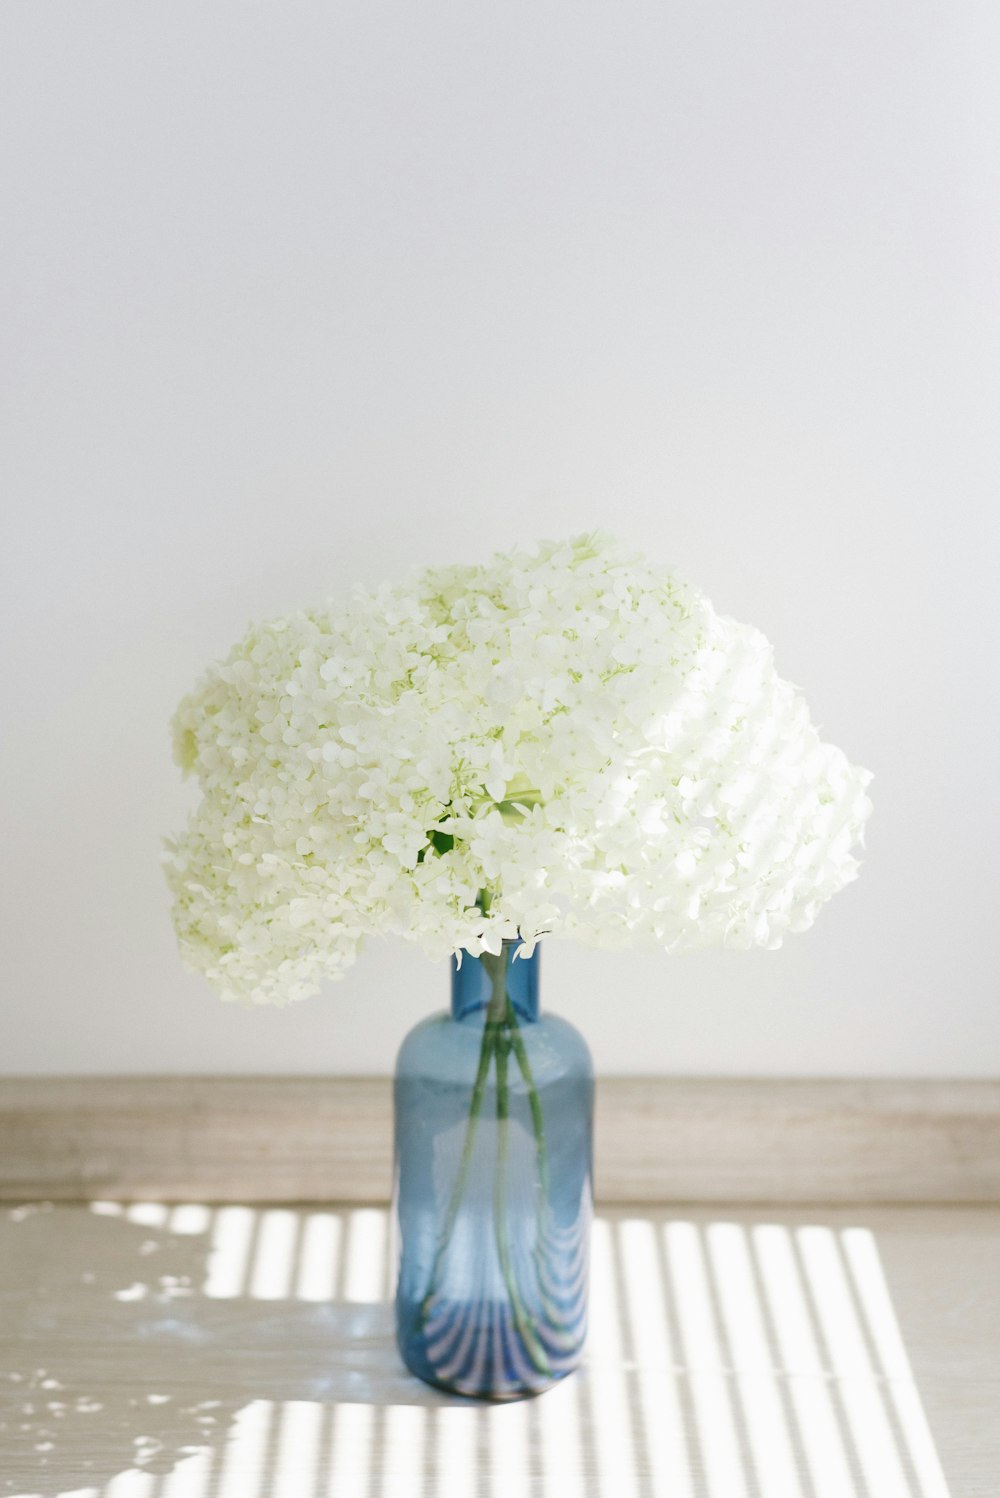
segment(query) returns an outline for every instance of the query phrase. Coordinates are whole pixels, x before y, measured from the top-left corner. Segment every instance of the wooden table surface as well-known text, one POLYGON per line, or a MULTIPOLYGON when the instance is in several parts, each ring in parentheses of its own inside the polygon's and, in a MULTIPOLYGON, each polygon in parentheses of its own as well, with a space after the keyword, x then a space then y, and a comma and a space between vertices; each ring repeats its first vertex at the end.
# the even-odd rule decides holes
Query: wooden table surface
POLYGON ((406 1374, 392 1335, 390 1222, 384 1208, 42 1204, 4 1209, 0 1227, 0 1494, 92 1498, 495 1498, 996 1498, 1000 1491, 1000 1210, 981 1208, 691 1209, 614 1208, 598 1212, 593 1239, 590 1336, 584 1369, 537 1399, 493 1407, 442 1396, 406 1374))

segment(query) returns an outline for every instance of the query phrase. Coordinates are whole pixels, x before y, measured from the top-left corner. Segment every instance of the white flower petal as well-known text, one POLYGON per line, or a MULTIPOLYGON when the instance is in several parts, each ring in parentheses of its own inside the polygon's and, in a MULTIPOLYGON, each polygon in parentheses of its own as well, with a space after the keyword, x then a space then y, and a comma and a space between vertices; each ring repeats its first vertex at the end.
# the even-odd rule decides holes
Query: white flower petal
POLYGON ((868 815, 870 774, 820 740, 798 691, 776 675, 770 647, 759 631, 719 615, 697 590, 601 533, 521 545, 484 566, 433 567, 401 581, 254 627, 180 706, 172 723, 176 758, 200 783, 203 798, 185 833, 168 844, 166 862, 182 954, 227 998, 279 1003, 306 996, 350 967, 367 935, 401 934, 433 957, 493 950, 520 933, 526 957, 540 935, 572 936, 597 945, 655 944, 673 952, 712 946, 778 946, 785 932, 808 929, 825 900, 855 878, 868 815), (476 902, 483 889, 491 894, 487 919, 476 902))

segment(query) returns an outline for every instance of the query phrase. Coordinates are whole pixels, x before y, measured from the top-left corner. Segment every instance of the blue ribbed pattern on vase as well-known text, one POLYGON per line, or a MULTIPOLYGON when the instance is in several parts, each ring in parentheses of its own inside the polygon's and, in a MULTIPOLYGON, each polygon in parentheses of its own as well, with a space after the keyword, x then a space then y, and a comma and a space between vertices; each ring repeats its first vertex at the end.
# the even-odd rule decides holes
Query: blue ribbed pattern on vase
POLYGON ((505 942, 502 954, 452 960, 452 1012, 435 1014, 415 1026, 401 1046, 395 1076, 395 1156, 393 1200, 398 1262, 396 1314, 399 1349, 408 1368, 426 1381, 466 1395, 502 1400, 541 1391, 578 1365, 586 1333, 588 1248, 592 1203, 593 1068, 586 1043, 573 1026, 556 1016, 538 1014, 539 948, 528 958, 514 958, 517 942, 505 942))

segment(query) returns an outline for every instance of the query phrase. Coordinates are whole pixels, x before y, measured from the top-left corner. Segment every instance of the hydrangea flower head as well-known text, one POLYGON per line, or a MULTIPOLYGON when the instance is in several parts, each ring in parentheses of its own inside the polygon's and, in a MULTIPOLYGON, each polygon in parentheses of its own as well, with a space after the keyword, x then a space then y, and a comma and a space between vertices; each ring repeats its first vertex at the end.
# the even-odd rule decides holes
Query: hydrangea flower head
POLYGON ((173 722, 176 761, 200 784, 201 800, 184 833, 168 843, 167 868, 181 953, 226 998, 278 1003, 309 995, 350 966, 367 935, 392 935, 414 941, 431 957, 490 950, 520 935, 525 956, 543 933, 605 946, 656 945, 673 953, 707 947, 778 947, 785 933, 810 927, 822 903, 856 876, 872 777, 820 738, 798 691, 776 675, 770 645, 760 632, 717 614, 699 591, 602 532, 518 546, 484 564, 427 568, 403 580, 256 626, 180 705, 173 722))

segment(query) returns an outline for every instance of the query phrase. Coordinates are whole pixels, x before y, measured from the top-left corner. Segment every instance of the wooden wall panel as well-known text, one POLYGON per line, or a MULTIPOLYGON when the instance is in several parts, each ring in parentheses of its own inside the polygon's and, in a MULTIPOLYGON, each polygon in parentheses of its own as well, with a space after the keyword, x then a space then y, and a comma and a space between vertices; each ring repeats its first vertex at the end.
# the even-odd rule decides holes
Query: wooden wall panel
MULTIPOLYGON (((596 1193, 601 1201, 736 1203, 1000 1203, 1000 1081, 871 1081, 606 1078, 598 1082, 596 1193)), ((309 1201, 385 1201, 391 1189, 391 1083, 383 1078, 114 1077, 0 1079, 0 1198, 309 1201)))

